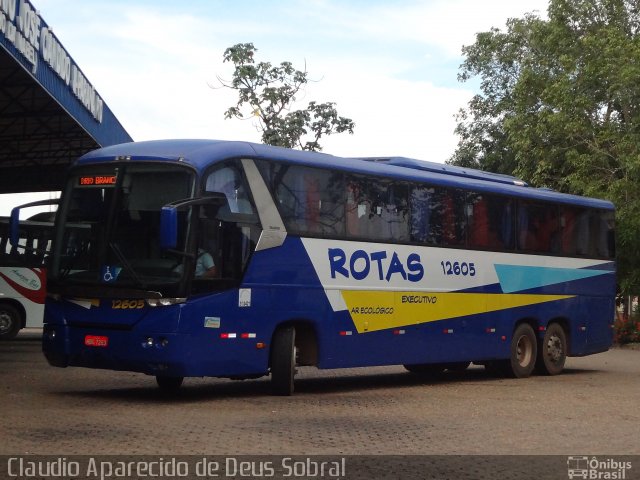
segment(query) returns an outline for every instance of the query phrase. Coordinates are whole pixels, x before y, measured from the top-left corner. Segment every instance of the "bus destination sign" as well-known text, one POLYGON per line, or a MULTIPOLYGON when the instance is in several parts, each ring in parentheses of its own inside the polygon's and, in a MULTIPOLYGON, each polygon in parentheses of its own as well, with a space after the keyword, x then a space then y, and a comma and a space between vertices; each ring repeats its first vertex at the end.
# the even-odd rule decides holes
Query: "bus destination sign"
POLYGON ((112 186, 116 184, 117 175, 94 175, 90 176, 83 176, 79 177, 79 186, 112 186))

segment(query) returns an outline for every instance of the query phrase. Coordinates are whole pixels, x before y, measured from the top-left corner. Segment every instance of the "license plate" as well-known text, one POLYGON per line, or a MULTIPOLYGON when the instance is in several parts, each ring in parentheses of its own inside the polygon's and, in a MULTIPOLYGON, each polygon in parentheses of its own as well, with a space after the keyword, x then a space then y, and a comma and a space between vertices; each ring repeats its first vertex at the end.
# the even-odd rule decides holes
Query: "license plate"
POLYGON ((84 341, 85 346, 94 347, 108 347, 108 337, 104 336, 86 335, 84 341))

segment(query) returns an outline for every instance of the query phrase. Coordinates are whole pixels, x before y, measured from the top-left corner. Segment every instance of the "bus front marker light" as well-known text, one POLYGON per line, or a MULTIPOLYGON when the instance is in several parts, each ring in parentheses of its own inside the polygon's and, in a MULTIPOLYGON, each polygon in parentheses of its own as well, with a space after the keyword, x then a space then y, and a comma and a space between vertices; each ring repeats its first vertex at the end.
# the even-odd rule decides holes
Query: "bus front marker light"
POLYGON ((167 338, 161 338, 160 341, 159 345, 164 348, 165 347, 169 344, 169 342, 167 338))
POLYGON ((143 347, 148 348, 153 347, 154 343, 154 339, 151 337, 147 337, 145 341, 143 343, 143 347))

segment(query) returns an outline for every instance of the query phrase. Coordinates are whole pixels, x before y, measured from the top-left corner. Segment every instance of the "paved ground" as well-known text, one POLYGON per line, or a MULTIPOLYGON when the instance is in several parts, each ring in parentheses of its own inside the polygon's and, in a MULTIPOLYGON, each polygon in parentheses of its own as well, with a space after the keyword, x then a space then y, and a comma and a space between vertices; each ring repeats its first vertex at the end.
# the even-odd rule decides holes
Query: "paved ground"
POLYGON ((0 454, 152 454, 156 455, 321 454, 516 454, 605 455, 640 454, 640 351, 620 349, 585 358, 569 359, 566 373, 557 377, 534 377, 519 380, 491 378, 479 367, 435 381, 407 374, 402 367, 394 367, 324 371, 302 368, 297 381, 297 393, 292 397, 270 397, 267 380, 235 381, 216 379, 187 379, 180 395, 174 399, 161 396, 152 377, 137 374, 81 369, 60 369, 47 366, 41 352, 37 334, 23 333, 13 342, 0 342, 0 398, 3 419, 0 423, 0 454))

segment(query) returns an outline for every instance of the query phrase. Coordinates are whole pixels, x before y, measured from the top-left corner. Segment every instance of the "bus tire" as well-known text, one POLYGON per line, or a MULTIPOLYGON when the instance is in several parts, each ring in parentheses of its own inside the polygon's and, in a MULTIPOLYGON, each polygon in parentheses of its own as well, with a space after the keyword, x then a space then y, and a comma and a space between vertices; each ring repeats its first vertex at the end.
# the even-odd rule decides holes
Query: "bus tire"
POLYGON ((507 372, 509 376, 516 378, 526 378, 530 376, 536 366, 537 350, 537 340, 533 329, 529 324, 523 323, 518 326, 514 332, 511 342, 511 356, 508 362, 508 368, 507 372))
POLYGON ((294 379, 296 371, 295 334, 295 328, 291 326, 277 329, 273 336, 270 355, 270 367, 272 394, 282 396, 289 396, 293 394, 294 390, 294 379))
POLYGON ((16 308, 9 304, 4 303, 0 305, 0 340, 9 340, 15 338, 20 330, 22 325, 22 321, 20 313, 16 308))
POLYGON ((547 375, 559 375, 563 370, 567 354, 567 343, 566 334, 562 326, 557 323, 552 323, 547 328, 544 336, 539 346, 538 352, 537 369, 540 373, 547 375))
POLYGON ((178 392, 184 380, 184 377, 163 376, 159 375, 155 379, 160 390, 164 393, 172 394, 178 392))

